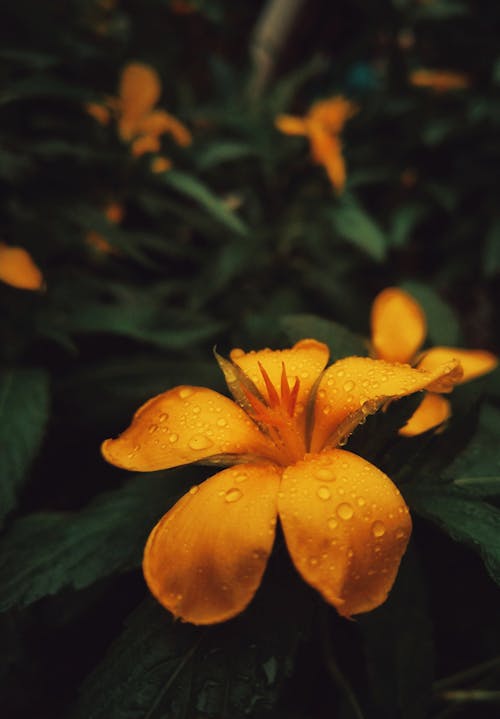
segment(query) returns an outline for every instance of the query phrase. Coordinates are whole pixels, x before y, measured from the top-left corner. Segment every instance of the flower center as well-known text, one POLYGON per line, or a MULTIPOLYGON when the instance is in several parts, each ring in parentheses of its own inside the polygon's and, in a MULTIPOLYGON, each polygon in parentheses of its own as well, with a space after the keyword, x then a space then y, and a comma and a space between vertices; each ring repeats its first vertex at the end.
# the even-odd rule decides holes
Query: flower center
POLYGON ((267 372, 259 361, 258 365, 267 390, 267 399, 256 394, 249 387, 243 387, 244 394, 249 404, 247 411, 274 443, 278 451, 278 461, 285 466, 294 463, 305 456, 306 451, 305 434, 304 429, 297 416, 297 399, 300 386, 300 381, 298 376, 291 388, 283 362, 279 391, 272 382, 267 372))

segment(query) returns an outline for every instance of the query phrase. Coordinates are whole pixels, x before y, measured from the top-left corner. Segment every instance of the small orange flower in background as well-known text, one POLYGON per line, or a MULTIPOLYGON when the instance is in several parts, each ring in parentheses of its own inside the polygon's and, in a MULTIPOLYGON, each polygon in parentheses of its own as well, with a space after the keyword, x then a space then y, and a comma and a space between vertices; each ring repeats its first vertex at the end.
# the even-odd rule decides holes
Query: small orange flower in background
POLYGON ((428 88, 438 93, 442 93, 454 90, 469 88, 470 81, 466 74, 451 71, 439 70, 420 69, 410 73, 409 80, 410 84, 416 87, 428 88))
POLYGON ((196 13, 198 10, 197 4, 188 0, 170 0, 170 10, 175 14, 182 15, 186 15, 196 13))
MULTIPOLYGON (((371 348, 374 357, 393 362, 400 362, 413 364, 419 369, 431 371, 445 362, 456 360, 462 365, 463 373, 460 384, 476 378, 494 369, 498 362, 496 357, 488 351, 460 349, 451 347, 437 347, 420 352, 426 336, 426 319, 424 311, 419 304, 410 294, 396 287, 389 287, 378 294, 373 303, 371 313, 371 348)), ((451 414, 450 404, 440 393, 450 391, 451 387, 443 389, 426 392, 423 400, 408 422, 399 432, 405 436, 414 436, 443 424, 451 414)))
MULTIPOLYGON (((86 242, 99 252, 106 254, 113 254, 117 252, 116 248, 112 246, 106 238, 101 234, 92 230, 86 237, 86 242)), ((113 224, 117 225, 122 222, 124 215, 124 208, 120 203, 112 202, 107 205, 104 210, 104 213, 108 221, 113 224)))
POLYGON ((333 187, 341 194, 345 186, 346 176, 345 162, 342 153, 342 147, 340 135, 346 122, 358 111, 357 106, 343 97, 338 96, 329 99, 316 102, 304 117, 281 115, 276 118, 276 127, 282 132, 289 135, 303 135, 309 138, 313 160, 317 163, 323 165, 333 187))
MULTIPOLYGON (((158 153, 161 148, 161 136, 168 133, 179 146, 185 147, 191 144, 192 136, 186 126, 166 111, 154 109, 161 95, 161 81, 158 74, 153 68, 141 63, 131 63, 123 69, 120 81, 118 98, 108 98, 104 104, 89 103, 86 107, 88 113, 102 124, 108 124, 114 115, 116 119, 119 135, 126 142, 130 143, 132 156, 139 157, 146 153, 158 153)), ((163 171, 170 168, 170 161, 166 158, 158 157, 156 167, 153 160, 153 171, 163 171)))
POLYGON ((0 242, 0 281, 19 289, 32 290, 34 291, 42 289, 44 285, 43 275, 28 252, 21 247, 15 246, 10 246, 4 243, 0 242))
POLYGON ((207 388, 182 385, 150 399, 137 411, 130 426, 117 438, 104 441, 101 452, 111 464, 134 471, 153 471, 198 462, 233 465, 191 489, 162 518, 151 533, 145 549, 143 567, 148 587, 161 604, 176 616, 195 624, 212 624, 232 618, 248 605, 260 584, 274 542, 276 522, 279 516, 290 555, 300 575, 345 617, 371 610, 384 602, 393 584, 412 529, 408 509, 398 489, 384 473, 359 456, 339 448, 360 422, 391 399, 397 399, 426 388, 439 391, 450 388, 462 375, 458 362, 452 361, 430 371, 364 357, 343 358, 325 370, 329 356, 328 346, 309 338, 285 350, 231 351, 231 361, 217 357, 235 401, 207 388))

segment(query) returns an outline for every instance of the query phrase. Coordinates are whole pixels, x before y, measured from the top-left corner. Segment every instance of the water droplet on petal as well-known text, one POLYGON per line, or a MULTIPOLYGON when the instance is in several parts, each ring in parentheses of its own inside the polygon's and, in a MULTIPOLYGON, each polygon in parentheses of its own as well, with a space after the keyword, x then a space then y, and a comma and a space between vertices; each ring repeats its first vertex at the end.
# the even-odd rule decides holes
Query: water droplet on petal
POLYGON ((349 392, 350 392, 354 389, 355 385, 355 382, 351 380, 346 381, 343 386, 344 391, 349 392))
POLYGON ((158 425, 156 424, 151 424, 148 429, 148 431, 150 434, 154 434, 158 429, 158 425))
POLYGON ((352 506, 346 502, 342 502, 337 508, 337 513, 340 518, 346 520, 351 519, 354 513, 352 506))
POLYGON ((396 538, 401 540, 402 539, 406 539, 406 537, 407 535, 405 530, 402 529, 398 529, 396 533, 396 538))
POLYGON ((229 503, 233 503, 239 500, 242 496, 242 491, 237 488, 231 488, 225 492, 225 501, 229 503))
POLYGON ((193 495, 197 494, 199 490, 199 486, 197 485, 193 485, 189 490, 189 494, 193 495))
POLYGON ((219 418, 217 421, 217 425, 220 427, 225 427, 227 424, 227 420, 223 418, 219 418))
POLYGON ((309 560, 309 564, 312 566, 316 566, 318 563, 318 559, 315 557, 310 557, 309 560))
POLYGON ((161 423, 162 423, 168 419, 169 414, 165 412, 161 412, 158 418, 158 422, 161 423))
POLYGON ((199 414, 200 412, 200 407, 196 405, 192 407, 192 410, 193 414, 199 414))
POLYGON ((185 387, 179 390, 179 397, 182 399, 186 399, 193 395, 194 394, 194 390, 193 389, 188 387, 185 387))
POLYGON ((315 475, 316 478, 322 481, 326 481, 327 482, 332 481, 336 478, 332 470, 327 468, 320 468, 316 470, 315 475))
POLYGON ((191 439, 188 444, 191 449, 196 450, 203 450, 209 448, 213 444, 211 440, 207 437, 203 435, 194 435, 191 439))
POLYGON ((327 522, 329 529, 333 530, 337 528, 338 526, 338 522, 334 517, 330 517, 327 522))
POLYGON ((357 500, 357 504, 361 507, 365 505, 366 503, 365 499, 363 497, 359 497, 357 500))
POLYGON ((248 479, 248 475, 246 473, 242 472, 235 476, 235 480, 237 483, 241 483, 247 480, 248 479))
POLYGON ((174 444, 178 439, 178 435, 175 433, 173 433, 169 435, 168 439, 171 444, 174 444))
POLYGON ((331 494, 328 488, 324 486, 320 486, 317 491, 317 495, 320 499, 325 500, 327 500, 331 498, 331 494))

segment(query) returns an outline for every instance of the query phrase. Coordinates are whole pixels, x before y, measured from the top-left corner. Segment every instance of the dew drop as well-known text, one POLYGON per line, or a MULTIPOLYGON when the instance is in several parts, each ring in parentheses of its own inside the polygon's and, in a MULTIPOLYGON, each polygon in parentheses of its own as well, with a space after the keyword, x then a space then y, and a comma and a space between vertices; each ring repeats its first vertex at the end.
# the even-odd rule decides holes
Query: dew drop
POLYGON ((199 486, 197 485, 193 485, 189 490, 189 494, 193 495, 197 494, 199 490, 199 486))
POLYGON ((168 413, 164 412, 163 412, 159 414, 158 421, 160 423, 162 423, 168 419, 168 413))
POLYGON ((219 418, 217 421, 217 425, 220 427, 225 427, 227 424, 227 420, 223 418, 219 418))
POLYGON ((188 444, 191 449, 196 450, 203 450, 209 448, 213 444, 211 440, 207 437, 203 435, 194 435, 191 439, 188 444))
POLYGON ((186 399, 193 395, 194 394, 194 390, 193 389, 188 387, 185 387, 179 390, 179 397, 182 399, 186 399))
POLYGON ((241 483, 247 480, 248 477, 246 473, 241 472, 235 476, 235 480, 237 483, 241 483))
POLYGON ((174 444, 178 439, 178 435, 175 433, 173 433, 169 435, 168 440, 171 444, 174 444))
POLYGON ((320 468, 316 470, 315 475, 316 478, 322 481, 326 481, 327 482, 332 481, 336 478, 332 470, 327 468, 320 468))
POLYGON ((225 501, 229 503, 233 503, 239 500, 242 496, 242 491, 237 488, 232 488, 228 490, 227 490, 225 494, 225 501))
POLYGON ((196 405, 192 407, 192 410, 193 414, 199 414, 200 412, 200 407, 196 405))
POLYGON ((348 503, 344 502, 337 507, 337 513, 340 518, 346 520, 351 519, 354 513, 352 506, 348 503))
POLYGON ((400 540, 406 538, 406 533, 403 529, 399 529, 396 533, 396 538, 400 540))
POLYGON ((361 507, 365 505, 366 503, 365 499, 363 497, 359 497, 357 500, 357 504, 361 507))
POLYGON ((350 392, 354 389, 355 385, 355 382, 351 380, 346 381, 343 386, 344 391, 349 392, 350 392))
POLYGON ((310 557, 309 560, 309 564, 312 566, 317 566, 318 562, 318 559, 315 557, 310 557))
POLYGON ((317 495, 320 499, 325 500, 327 500, 331 498, 331 494, 328 488, 324 486, 320 486, 317 491, 317 495))
POLYGON ((328 415, 331 411, 331 406, 329 405, 325 405, 327 406, 323 407, 323 411, 322 409, 324 415, 328 415))
POLYGON ((158 429, 158 425, 156 424, 151 424, 148 429, 148 431, 150 434, 154 434, 158 429))
POLYGON ((327 522, 329 529, 334 530, 338 527, 338 522, 334 517, 330 517, 327 522))

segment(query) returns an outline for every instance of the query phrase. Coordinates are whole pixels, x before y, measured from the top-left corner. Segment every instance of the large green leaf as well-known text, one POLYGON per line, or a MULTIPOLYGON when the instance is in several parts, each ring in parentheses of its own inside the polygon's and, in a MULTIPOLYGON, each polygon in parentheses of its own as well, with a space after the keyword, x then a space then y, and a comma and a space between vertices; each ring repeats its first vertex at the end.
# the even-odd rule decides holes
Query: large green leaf
POLYGON ((129 480, 121 489, 101 495, 80 512, 48 512, 33 514, 16 522, 0 544, 0 610, 25 606, 45 596, 54 594, 65 587, 83 588, 103 577, 138 566, 140 562, 145 541, 154 524, 171 505, 174 499, 183 488, 176 473, 148 475, 141 475, 129 480))
POLYGON ((176 170, 169 171, 158 176, 170 187, 170 188, 193 200, 201 206, 215 219, 237 234, 243 235, 247 235, 249 231, 245 223, 231 210, 227 204, 213 193, 208 187, 193 176, 176 170))
POLYGON ((348 199, 344 198, 328 215, 336 232, 345 240, 364 252, 374 260, 380 262, 386 257, 388 241, 385 233, 373 218, 352 198, 348 199))
POLYGON ((498 450, 498 438, 500 434, 500 410, 495 407, 485 404, 481 409, 476 429, 469 443, 457 456, 444 472, 445 476, 453 479, 481 477, 500 477, 500 456, 498 450))
POLYGON ((203 628, 175 622, 165 610, 151 600, 145 601, 132 616, 123 633, 112 646, 104 660, 84 683, 73 719, 178 719, 185 718, 242 719, 261 716, 276 702, 283 679, 289 674, 298 642, 309 622, 308 596, 293 576, 293 587, 280 585, 277 580, 271 586, 262 588, 248 609, 239 617, 224 624, 203 628))
POLYGON ((366 356, 368 352, 367 342, 360 336, 353 333, 341 325, 334 322, 320 318, 314 315, 304 314, 286 315, 281 322, 283 328, 289 340, 293 343, 305 338, 313 338, 328 345, 332 361, 348 356, 366 356))
POLYGON ((43 370, 31 369, 16 369, 0 371, 0 522, 15 505, 17 494, 25 479, 30 466, 39 448, 48 418, 49 406, 49 389, 48 376, 43 370))

